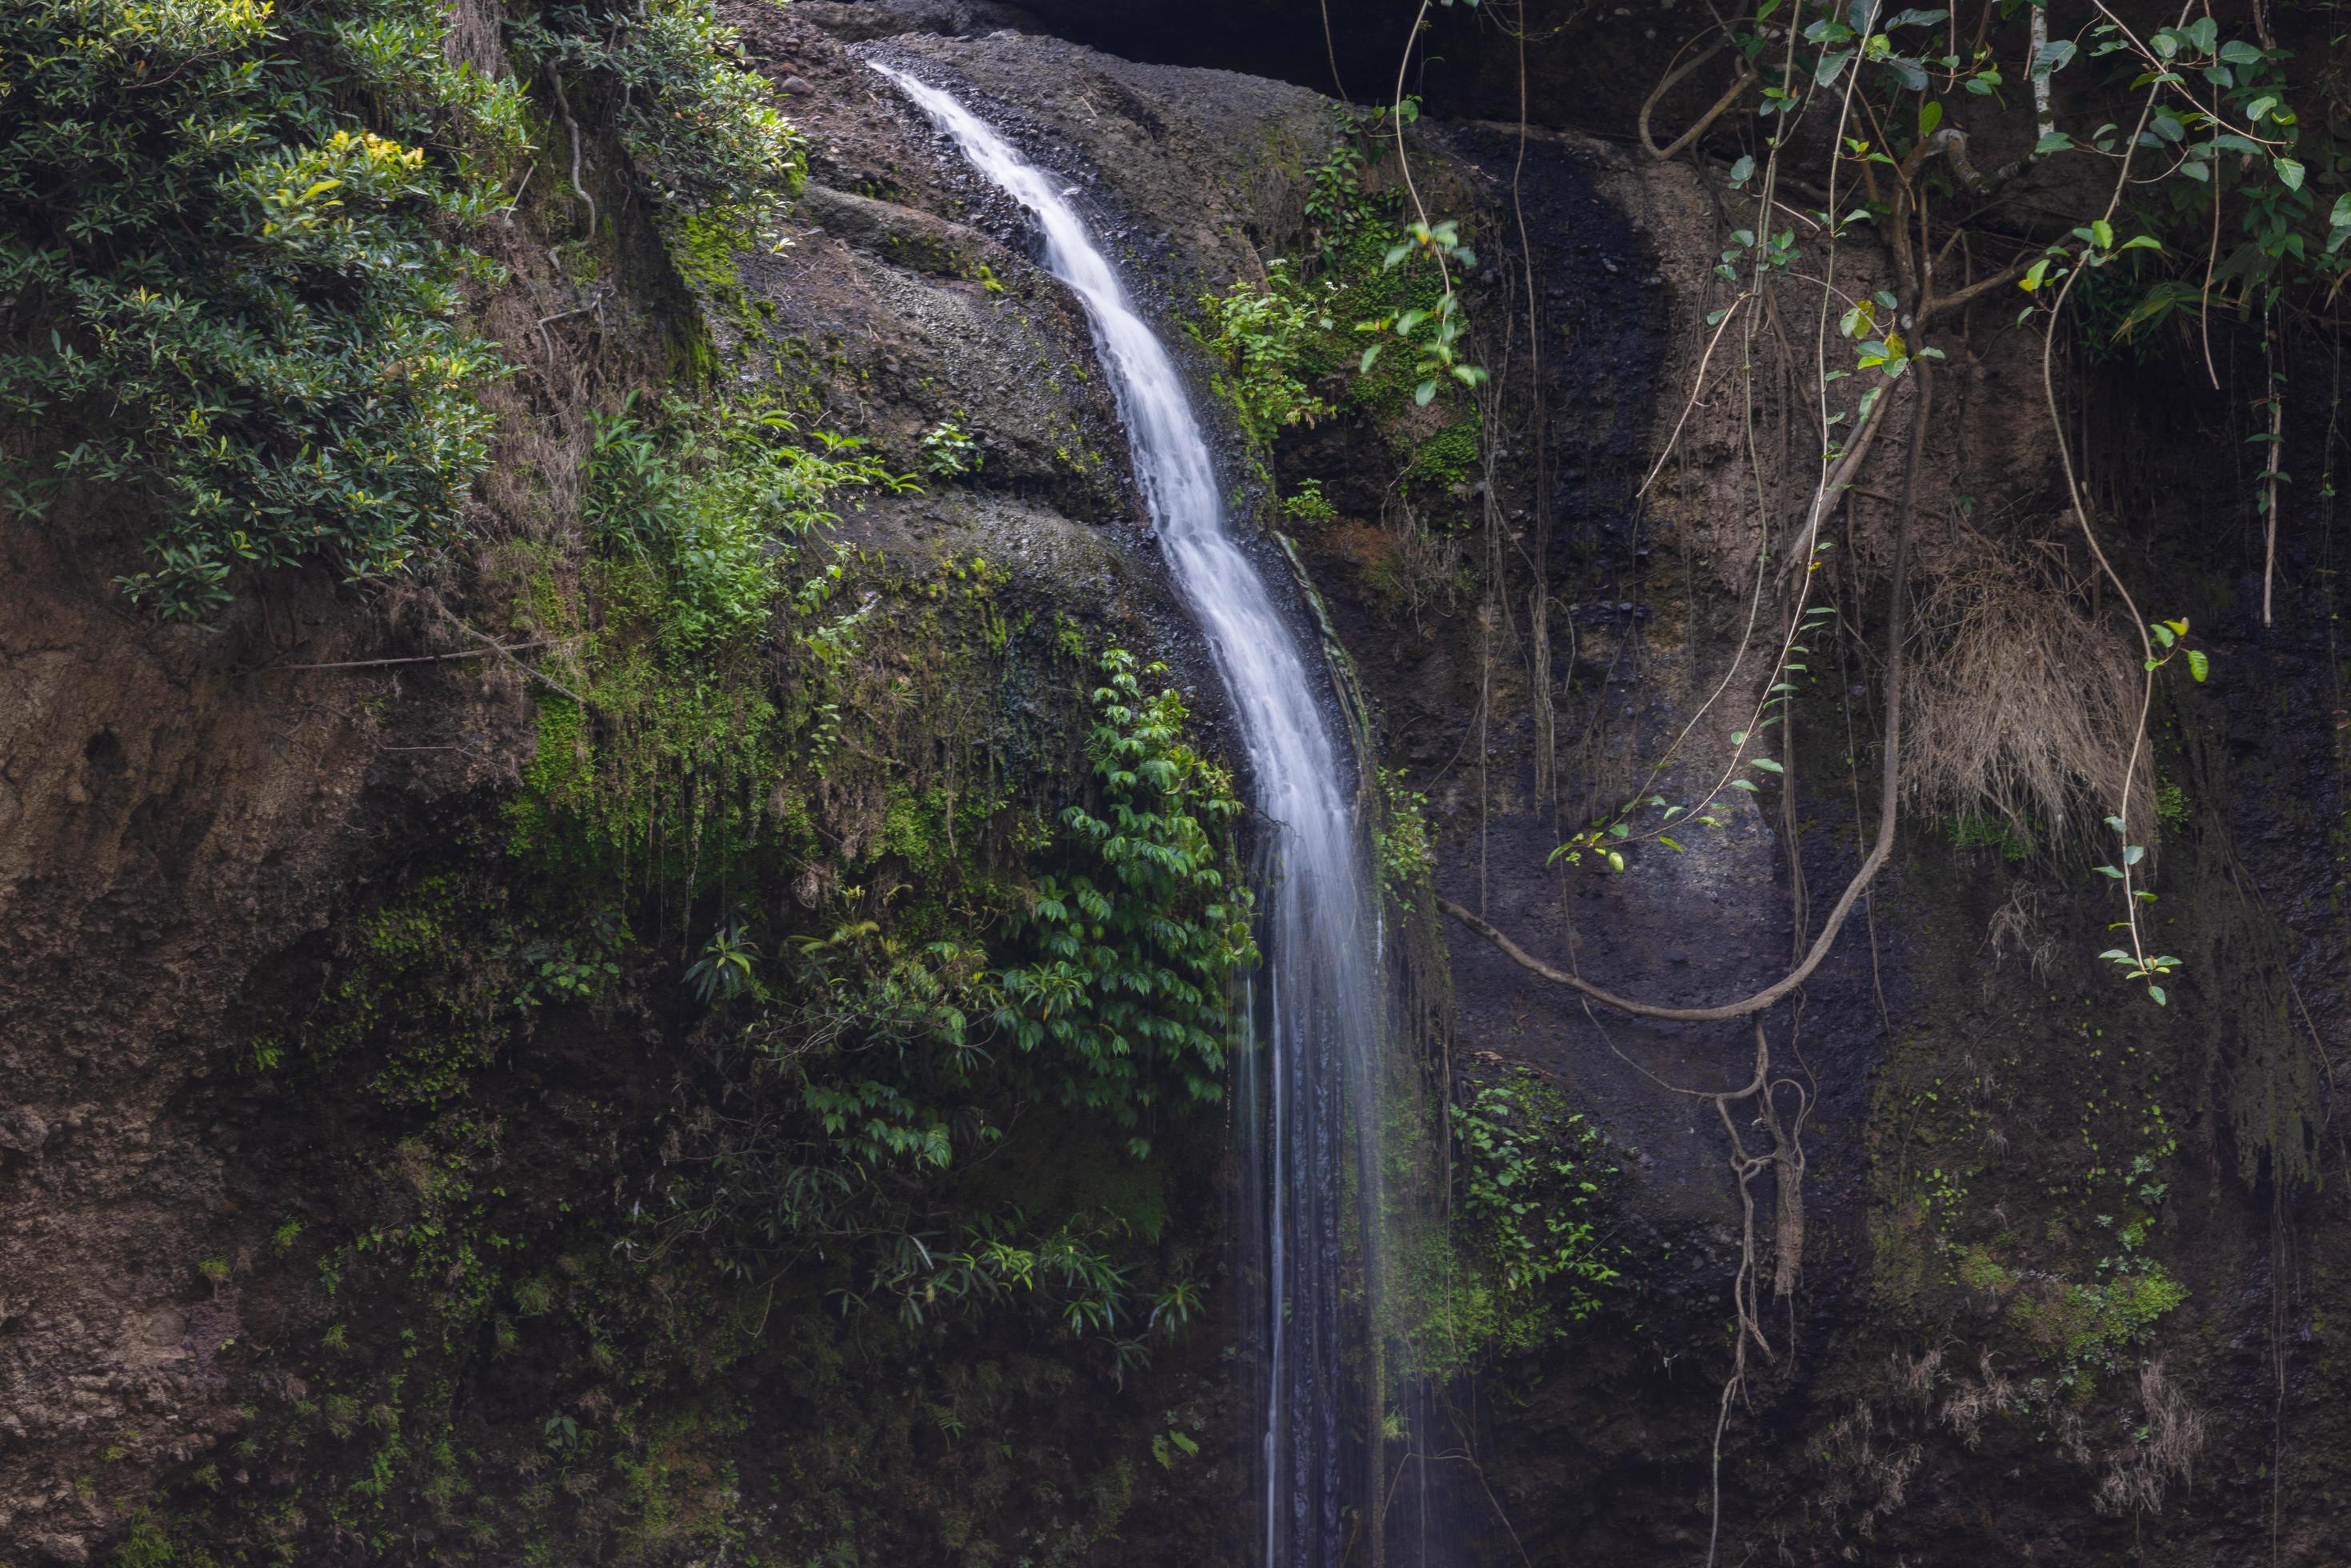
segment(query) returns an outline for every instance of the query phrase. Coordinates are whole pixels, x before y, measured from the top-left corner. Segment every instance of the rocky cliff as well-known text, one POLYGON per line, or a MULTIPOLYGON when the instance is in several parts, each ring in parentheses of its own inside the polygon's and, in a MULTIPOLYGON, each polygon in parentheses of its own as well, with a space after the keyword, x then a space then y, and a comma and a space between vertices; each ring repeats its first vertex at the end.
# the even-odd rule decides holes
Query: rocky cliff
MULTIPOLYGON (((1362 694, 1373 820, 1416 1025, 1395 1050, 1457 1107, 1400 1145, 1451 1212, 1456 1239, 1407 1260, 1395 1309, 1426 1375, 1388 1436, 1444 1489, 1442 1562, 2309 1563, 2343 1559, 2340 1142, 2342 693, 2334 632, 2332 335, 2264 336, 2258 309, 2141 361, 2093 338, 2044 364, 2009 283, 1941 319, 1812 551, 1793 555, 1833 428, 1808 377, 1823 275, 1743 286, 1761 223, 1730 156, 1640 146, 1658 17, 1550 18, 1520 123, 1517 40, 1449 15, 1401 138, 1364 24, 1326 42, 1313 6, 1209 28, 1154 5, 742 3, 722 46, 800 137, 783 199, 758 225, 684 204, 628 118, 635 80, 484 53, 520 85, 532 133, 461 308, 507 364, 461 528, 401 574, 360 583, 322 560, 242 574, 227 607, 193 625, 128 600, 154 506, 101 486, 0 512, 0 1563, 1197 1563, 1253 1561, 1251 1419, 1227 1103, 1082 1073, 1018 1046, 1019 981, 1051 952, 1036 890, 1109 875, 1067 823, 1132 802, 1098 769, 1105 744, 1158 746, 1198 868, 1239 884, 1251 846, 1214 673, 1166 580, 1082 316, 1030 257, 1023 224, 864 63, 884 57, 951 87, 1067 183, 1193 371, 1263 568, 1362 694), (1790 973, 1876 842, 1897 645, 1912 746, 1887 859, 1800 988, 1755 1019, 1640 1019, 1593 1001, 1437 911, 1458 905, 1552 968, 1666 1009, 1733 1000, 1790 973), (2115 975, 2096 789, 2143 777, 2151 941, 2182 960, 2161 1008, 2115 975), (2135 758, 2112 756, 2142 659, 2072 518, 2068 458, 2144 614, 2189 622, 2210 679, 2165 678, 2135 758), (1458 225, 1442 287, 1484 381, 1419 382, 1403 315, 1439 308, 1434 243, 1387 256, 1417 214, 1458 225), (2263 580, 2253 398, 2284 371, 2283 566, 2263 580), (1516 1181, 1566 1228, 1503 1218, 1516 1181), (754 548, 726 531, 741 517, 787 517, 754 548)), ((1860 235, 1820 262, 1841 310, 1901 282, 1886 246, 1860 235)), ((1195 900, 1147 912, 1226 932, 1195 900)))

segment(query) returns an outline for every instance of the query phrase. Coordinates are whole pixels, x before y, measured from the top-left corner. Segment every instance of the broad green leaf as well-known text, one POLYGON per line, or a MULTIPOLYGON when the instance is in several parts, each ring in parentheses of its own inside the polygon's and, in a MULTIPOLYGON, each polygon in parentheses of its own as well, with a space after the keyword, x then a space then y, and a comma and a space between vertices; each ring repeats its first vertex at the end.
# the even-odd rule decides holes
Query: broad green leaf
POLYGON ((2059 39, 2043 45, 2037 53, 2032 65, 2032 74, 2036 78, 2044 79, 2055 71, 2063 69, 2077 54, 2077 46, 2070 40, 2059 39))
POLYGON ((2273 167, 2280 181, 2290 190, 2297 191, 2302 187, 2304 177, 2304 166, 2294 159, 2279 157, 2273 161, 2273 167))
POLYGON ((2187 651, 2187 657, 2191 676, 2199 684, 2207 680, 2210 666, 2208 655, 2201 650, 2191 649, 2187 651))

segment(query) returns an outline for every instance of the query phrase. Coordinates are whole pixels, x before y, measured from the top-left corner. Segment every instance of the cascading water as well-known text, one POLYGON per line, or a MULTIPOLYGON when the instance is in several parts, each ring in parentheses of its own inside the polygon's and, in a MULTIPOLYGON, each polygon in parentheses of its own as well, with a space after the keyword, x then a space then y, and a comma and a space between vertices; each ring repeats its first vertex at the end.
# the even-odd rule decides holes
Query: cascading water
POLYGON ((1361 1214, 1377 1213, 1369 1099, 1382 1007, 1374 909, 1350 800, 1347 759, 1316 697, 1322 688, 1259 575, 1229 530, 1209 451, 1175 364, 1057 185, 949 95, 891 67, 869 61, 946 131, 977 170, 1033 214, 1043 233, 1043 264, 1081 298, 1117 395, 1143 489, 1177 584, 1203 628, 1240 721, 1259 810, 1272 830, 1264 897, 1269 1051, 1241 1072, 1238 1120, 1260 1143, 1250 1151, 1252 1213, 1263 1270, 1264 1547, 1268 1564, 1336 1565, 1345 1551, 1346 1464, 1342 1436, 1343 1380, 1358 1359, 1345 1356, 1351 1309, 1342 1298, 1350 1120, 1361 1214))

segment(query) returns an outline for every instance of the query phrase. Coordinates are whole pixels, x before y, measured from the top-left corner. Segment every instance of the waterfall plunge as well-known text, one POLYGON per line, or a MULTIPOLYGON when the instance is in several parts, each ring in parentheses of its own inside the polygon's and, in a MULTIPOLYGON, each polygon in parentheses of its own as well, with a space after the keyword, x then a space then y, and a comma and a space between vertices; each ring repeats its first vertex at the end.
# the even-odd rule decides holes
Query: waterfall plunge
POLYGON ((1207 446, 1175 364, 1057 185, 953 98, 895 68, 873 64, 950 136, 975 167, 1032 214, 1043 232, 1043 265, 1080 298, 1115 389, 1139 478, 1176 582, 1206 635, 1239 719, 1259 809, 1273 833, 1264 899, 1270 1050, 1239 1071, 1238 1119, 1252 1137, 1249 1207, 1265 1275, 1255 1346, 1263 1357, 1265 1561, 1301 1568, 1337 1564, 1344 1551, 1345 1446, 1342 1441, 1343 1214, 1350 1106, 1355 1109, 1357 1200, 1376 1213, 1370 1088, 1382 1010, 1373 902, 1348 798, 1346 758, 1315 697, 1323 685, 1228 527, 1207 446))

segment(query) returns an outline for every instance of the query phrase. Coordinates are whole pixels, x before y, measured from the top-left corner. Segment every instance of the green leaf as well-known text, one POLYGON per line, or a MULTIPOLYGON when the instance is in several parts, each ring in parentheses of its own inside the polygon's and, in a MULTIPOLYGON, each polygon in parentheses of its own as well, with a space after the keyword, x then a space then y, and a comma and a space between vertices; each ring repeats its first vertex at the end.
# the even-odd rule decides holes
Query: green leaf
POLYGON ((2074 143, 2069 134, 2061 131, 2051 131, 2041 137, 2035 146, 2035 156, 2045 156, 2073 149, 2074 143))
POLYGON ((2163 623, 2158 622, 2150 624, 2150 632, 2159 644, 2167 648, 2173 646, 2176 641, 2176 635, 2171 629, 2163 623))
POLYGON ((2164 988, 2158 985, 2149 984, 2147 988, 2147 995, 2159 1006, 2168 1005, 2168 998, 2164 988))
POLYGON ((1758 787, 1750 780, 1744 779, 1735 779, 1730 781, 1731 787, 1746 790, 1750 792, 1755 792, 1758 787))
POLYGON ((2201 650, 2191 649, 2187 651, 2187 657, 2190 673, 2194 682, 2202 683, 2208 678, 2210 664, 2207 654, 2201 650))
POLYGON ((2233 66, 2256 63, 2263 58, 2262 50, 2252 44, 2241 40, 2231 40, 2220 47, 2218 58, 2233 66))
POLYGON ((2303 164, 2292 158, 2279 157, 2273 160, 2273 167, 2279 179, 2289 190, 2297 191, 2302 187, 2304 177, 2304 169, 2303 164))
POLYGON ((1944 107, 1940 101, 1931 99, 1922 103, 1918 112, 1918 135, 1922 141, 1934 133, 1944 117, 1944 107))
POLYGON ((2244 112, 2247 122, 2256 126, 2280 101, 2274 95, 2265 95, 2253 100, 2246 106, 2244 112))
POLYGON ((1750 759, 1751 766, 1776 774, 1784 772, 1783 765, 1772 759, 1760 757, 1750 759))

